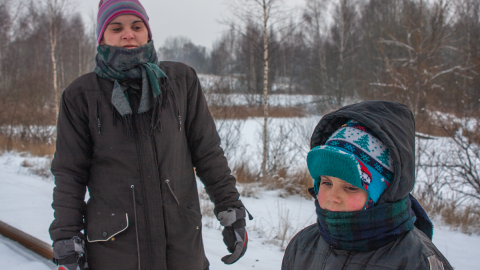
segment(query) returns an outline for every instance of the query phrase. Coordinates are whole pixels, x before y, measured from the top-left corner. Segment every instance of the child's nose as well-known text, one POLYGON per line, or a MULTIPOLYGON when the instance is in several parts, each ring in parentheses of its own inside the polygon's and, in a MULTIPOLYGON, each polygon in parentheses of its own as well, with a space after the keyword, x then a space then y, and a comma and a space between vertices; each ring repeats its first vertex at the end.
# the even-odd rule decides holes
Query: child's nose
POLYGON ((333 190, 328 194, 327 199, 329 201, 335 203, 341 203, 342 201, 340 195, 339 197, 339 192, 335 191, 337 190, 333 190))

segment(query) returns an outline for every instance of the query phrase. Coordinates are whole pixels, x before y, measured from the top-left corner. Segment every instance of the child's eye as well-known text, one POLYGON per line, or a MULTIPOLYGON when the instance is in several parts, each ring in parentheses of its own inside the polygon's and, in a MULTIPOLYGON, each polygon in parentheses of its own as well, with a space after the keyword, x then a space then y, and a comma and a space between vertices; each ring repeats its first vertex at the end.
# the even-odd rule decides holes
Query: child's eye
POLYGON ((330 181, 325 179, 321 179, 321 181, 320 185, 328 186, 332 186, 334 184, 330 181))
POLYGON ((359 190, 359 188, 354 186, 348 186, 346 187, 347 191, 351 192, 355 192, 359 190))

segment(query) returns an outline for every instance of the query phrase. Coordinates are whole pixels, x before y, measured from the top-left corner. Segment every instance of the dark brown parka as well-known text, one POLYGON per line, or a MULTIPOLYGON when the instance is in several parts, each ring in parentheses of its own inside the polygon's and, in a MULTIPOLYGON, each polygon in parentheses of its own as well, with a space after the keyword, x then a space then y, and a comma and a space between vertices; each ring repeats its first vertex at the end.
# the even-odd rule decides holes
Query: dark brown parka
POLYGON ((93 72, 80 77, 67 88, 62 96, 57 128, 56 152, 52 164, 52 171, 55 177, 54 202, 55 218, 49 230, 53 241, 79 236, 85 240, 89 265, 91 270, 125 269, 137 269, 137 236, 139 241, 141 269, 206 269, 209 265, 204 253, 201 230, 201 216, 194 167, 215 206, 215 214, 231 207, 243 207, 232 175, 220 145, 220 140, 196 74, 192 68, 180 63, 162 62, 160 67, 167 75, 169 84, 160 118, 160 124, 153 136, 149 136, 140 128, 150 116, 137 114, 138 98, 131 94, 130 103, 134 112, 130 123, 123 121, 111 104, 113 82, 99 77, 93 72), (84 200, 87 187, 90 198, 86 204, 84 200), (126 128, 129 124, 133 126, 132 135, 126 128), (135 227, 136 222, 138 226, 138 236, 135 227))

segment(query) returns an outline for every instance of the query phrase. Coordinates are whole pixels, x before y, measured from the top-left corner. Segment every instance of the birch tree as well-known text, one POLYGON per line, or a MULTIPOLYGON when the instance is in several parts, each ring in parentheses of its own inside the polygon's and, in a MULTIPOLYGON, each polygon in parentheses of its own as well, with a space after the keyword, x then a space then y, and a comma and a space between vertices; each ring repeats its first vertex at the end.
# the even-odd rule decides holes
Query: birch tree
MULTIPOLYGON (((231 9, 237 19, 245 25, 255 24, 260 25, 263 33, 263 83, 262 87, 263 93, 263 132, 262 136, 263 140, 263 150, 261 170, 262 172, 262 179, 265 183, 268 178, 268 171, 267 167, 268 163, 268 120, 269 116, 268 112, 269 66, 269 39, 270 37, 268 31, 273 31, 274 25, 279 21, 275 21, 279 17, 275 17, 280 13, 280 4, 284 1, 280 0, 237 0, 232 2, 231 9)), ((243 29, 239 27, 236 22, 231 21, 227 22, 235 29, 243 29)), ((239 30, 240 34, 246 35, 245 31, 239 30)))
POLYGON ((52 63, 52 72, 53 74, 52 81, 55 103, 55 114, 58 118, 59 108, 58 83, 57 72, 57 66, 56 49, 59 31, 59 25, 65 6, 65 0, 46 0, 49 22, 49 33, 50 51, 52 63))

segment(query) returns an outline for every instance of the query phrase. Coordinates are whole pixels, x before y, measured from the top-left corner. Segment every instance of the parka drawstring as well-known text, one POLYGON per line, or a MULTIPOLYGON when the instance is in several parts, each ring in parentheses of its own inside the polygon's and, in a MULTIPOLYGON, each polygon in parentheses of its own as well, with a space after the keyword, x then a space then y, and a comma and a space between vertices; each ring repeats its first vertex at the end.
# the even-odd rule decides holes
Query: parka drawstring
POLYGON ((254 218, 250 213, 246 207, 244 207, 246 211, 248 214, 249 220, 253 220, 254 218))
POLYGON ((137 247, 138 265, 138 269, 141 270, 140 255, 139 241, 138 230, 138 225, 137 218, 136 207, 135 192, 134 185, 131 185, 132 192, 133 196, 133 201, 134 215, 135 223, 136 235, 137 247))
POLYGON ((171 187, 169 183, 170 182, 168 178, 166 181, 165 181, 171 193, 175 199, 178 205, 180 205, 179 201, 174 193, 172 188, 171 187))

